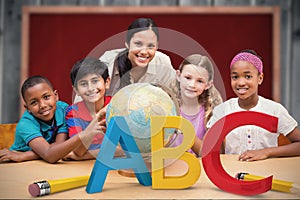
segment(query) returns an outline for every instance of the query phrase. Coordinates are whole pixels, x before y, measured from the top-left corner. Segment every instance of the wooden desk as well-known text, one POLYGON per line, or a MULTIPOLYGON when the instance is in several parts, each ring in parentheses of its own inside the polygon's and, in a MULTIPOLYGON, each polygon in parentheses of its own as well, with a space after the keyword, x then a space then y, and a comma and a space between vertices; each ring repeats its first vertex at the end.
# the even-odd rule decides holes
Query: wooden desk
MULTIPOLYGON (((247 198, 270 199, 274 198, 285 199, 300 199, 300 194, 283 193, 275 191, 269 191, 263 194, 249 197, 232 194, 223 191, 218 188, 210 181, 206 175, 202 165, 201 166, 201 174, 196 184, 189 188, 180 190, 155 190, 148 186, 146 187, 139 184, 136 178, 130 178, 119 175, 116 171, 110 171, 107 177, 102 193, 87 194, 84 187, 67 191, 56 193, 41 197, 39 199, 123 199, 199 199, 203 198, 208 199, 242 199, 247 198)), ((56 164, 49 164, 43 161, 40 160, 21 163, 4 163, 0 164, 0 198, 7 199, 11 198, 22 199, 32 198, 28 192, 28 185, 35 181, 66 178, 78 176, 89 175, 94 165, 95 160, 87 161, 74 161, 60 162, 56 164)), ((300 175, 299 171, 300 163, 300 157, 282 158, 276 158, 253 162, 243 162, 237 161, 237 155, 221 155, 221 159, 224 169, 232 176, 239 172, 246 172, 257 175, 264 176, 274 175, 274 179, 280 179, 294 182, 300 185, 300 175)), ((185 173, 185 166, 182 162, 167 168, 166 175, 175 174, 177 175, 185 173)))

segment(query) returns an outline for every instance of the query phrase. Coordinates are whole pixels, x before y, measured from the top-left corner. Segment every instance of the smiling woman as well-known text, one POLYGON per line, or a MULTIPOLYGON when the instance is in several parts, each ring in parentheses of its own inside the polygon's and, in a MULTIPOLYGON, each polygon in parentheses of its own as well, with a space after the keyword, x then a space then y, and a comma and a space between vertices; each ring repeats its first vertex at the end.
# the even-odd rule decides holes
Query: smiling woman
POLYGON ((111 77, 111 82, 110 87, 106 94, 111 96, 113 95, 122 88, 132 83, 156 83, 173 88, 172 84, 175 84, 175 71, 171 63, 169 56, 161 52, 157 51, 158 47, 159 35, 158 29, 154 21, 149 18, 139 18, 134 20, 128 28, 125 43, 126 48, 107 51, 100 58, 100 60, 107 64, 109 68, 109 73, 111 77))

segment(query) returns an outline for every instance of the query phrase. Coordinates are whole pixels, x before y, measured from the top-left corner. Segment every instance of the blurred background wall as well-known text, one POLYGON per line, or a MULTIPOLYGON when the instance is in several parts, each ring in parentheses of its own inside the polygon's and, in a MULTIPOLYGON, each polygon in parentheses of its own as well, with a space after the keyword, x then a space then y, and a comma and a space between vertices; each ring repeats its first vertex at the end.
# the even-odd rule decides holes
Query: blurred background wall
POLYGON ((13 123, 19 121, 20 95, 19 91, 20 79, 21 51, 21 34, 22 12, 22 6, 106 6, 136 6, 137 10, 141 6, 215 6, 280 6, 280 12, 280 45, 281 91, 281 102, 288 110, 295 119, 300 123, 300 66, 300 0, 0 0, 0 123, 13 123))

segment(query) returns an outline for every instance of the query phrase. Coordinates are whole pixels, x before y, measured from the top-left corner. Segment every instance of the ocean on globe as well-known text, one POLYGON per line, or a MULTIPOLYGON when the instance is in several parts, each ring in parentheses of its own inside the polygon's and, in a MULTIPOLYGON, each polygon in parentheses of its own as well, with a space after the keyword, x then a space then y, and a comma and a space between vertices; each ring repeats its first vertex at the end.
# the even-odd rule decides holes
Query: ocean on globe
MULTIPOLYGON (((147 83, 135 83, 127 86, 118 91, 112 98, 107 108, 106 115, 106 120, 108 125, 111 118, 115 116, 123 116, 125 119, 131 132, 140 151, 144 155, 151 153, 150 122, 150 116, 178 116, 178 111, 175 103, 172 99, 167 92, 166 92, 160 87, 147 83)), ((169 128, 165 128, 164 132, 164 136, 165 144, 167 144, 170 139, 173 138, 174 130, 176 129, 169 128)))

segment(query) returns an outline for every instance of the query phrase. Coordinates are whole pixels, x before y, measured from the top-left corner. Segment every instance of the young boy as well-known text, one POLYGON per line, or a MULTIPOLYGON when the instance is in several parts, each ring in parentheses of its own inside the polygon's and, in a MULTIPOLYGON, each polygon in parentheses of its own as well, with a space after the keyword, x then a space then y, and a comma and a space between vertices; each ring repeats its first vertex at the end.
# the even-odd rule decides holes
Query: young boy
POLYGON ((15 139, 14 143, 9 150, 7 149, 0 150, 0 161, 14 161, 19 162, 41 158, 50 163, 55 163, 66 155, 82 142, 89 141, 95 134, 101 130, 101 126, 99 125, 97 119, 93 121, 94 126, 92 130, 89 134, 85 133, 72 138, 73 139, 66 140, 68 136, 67 134, 68 130, 65 121, 65 110, 68 105, 64 102, 58 101, 58 94, 56 90, 53 90, 53 86, 47 78, 40 76, 32 76, 25 81, 22 86, 21 93, 25 104, 24 106, 26 109, 16 128, 15 139))
POLYGON ((244 161, 249 161, 262 160, 271 157, 294 156, 300 156, 300 130, 297 128, 298 124, 289 114, 287 110, 279 103, 264 98, 258 95, 258 87, 262 84, 264 75, 263 72, 263 64, 261 58, 252 50, 244 50, 237 54, 232 60, 230 65, 231 81, 231 86, 237 97, 230 99, 216 107, 213 111, 213 115, 208 124, 208 129, 219 119, 231 113, 242 111, 254 111, 264 113, 278 118, 278 122, 277 133, 271 133, 261 127, 250 125, 238 127, 232 131, 226 136, 225 147, 225 153, 232 154, 239 154, 239 160, 244 161), (278 146, 278 137, 279 133, 284 135, 292 142, 290 144, 282 146, 278 146))
MULTIPOLYGON (((66 122, 68 127, 70 139, 75 136, 84 130, 88 132, 90 123, 96 115, 96 113, 101 112, 101 109, 108 104, 111 98, 110 96, 105 96, 105 92, 109 87, 110 82, 110 78, 108 74, 108 70, 107 65, 95 58, 89 57, 91 58, 86 58, 79 61, 74 65, 71 71, 70 75, 74 91, 83 100, 68 107, 66 113, 66 122)), ((74 149, 72 154, 70 154, 65 158, 68 158, 76 160, 93 159, 97 156, 104 136, 105 128, 104 128, 101 134, 97 134, 90 143, 86 143, 79 146, 74 149)), ((102 115, 102 123, 104 124, 106 119, 102 115)))

